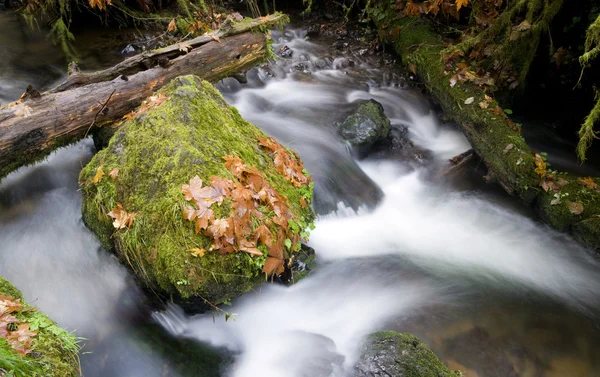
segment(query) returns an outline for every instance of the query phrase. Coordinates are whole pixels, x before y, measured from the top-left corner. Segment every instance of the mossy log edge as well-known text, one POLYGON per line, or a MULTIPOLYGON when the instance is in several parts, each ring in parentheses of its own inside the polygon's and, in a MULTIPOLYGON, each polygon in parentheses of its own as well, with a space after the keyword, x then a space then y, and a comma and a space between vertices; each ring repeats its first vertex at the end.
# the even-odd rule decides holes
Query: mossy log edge
MULTIPOLYGON (((44 158, 51 152, 61 147, 77 141, 102 127, 119 120, 125 115, 136 108, 147 98, 174 78, 182 75, 193 74, 212 82, 249 69, 253 66, 265 61, 272 55, 269 44, 269 36, 257 27, 251 31, 208 42, 196 48, 190 49, 187 53, 129 76, 120 76, 108 81, 97 82, 56 93, 47 92, 36 98, 25 98, 3 106, 0 110, 0 180, 8 174, 22 166, 34 163, 44 158)), ((273 25, 270 19, 261 23, 265 28, 273 25)))
MULTIPOLYGON (((387 3, 378 3, 371 6, 368 10, 369 15, 376 25, 382 41, 392 45, 395 51, 401 58, 403 64, 410 66, 423 81, 428 89, 441 106, 447 116, 459 125, 476 152, 488 168, 489 176, 499 183, 508 193, 519 197, 525 202, 535 207, 542 220, 557 230, 568 232, 580 242, 600 252, 600 191, 589 188, 579 181, 579 177, 566 173, 559 173, 559 176, 568 182, 557 194, 551 190, 545 192, 540 186, 540 177, 535 171, 536 167, 534 153, 520 134, 512 127, 508 117, 495 115, 477 104, 484 100, 484 91, 475 85, 464 83, 451 87, 445 69, 441 54, 445 47, 439 35, 435 34, 428 19, 411 17, 397 18, 397 12, 387 3), (579 214, 571 213, 569 203, 582 203, 584 210, 579 214), (470 105, 464 104, 471 96, 475 99, 470 105)), ((600 179, 593 178, 596 184, 600 185, 600 179)))

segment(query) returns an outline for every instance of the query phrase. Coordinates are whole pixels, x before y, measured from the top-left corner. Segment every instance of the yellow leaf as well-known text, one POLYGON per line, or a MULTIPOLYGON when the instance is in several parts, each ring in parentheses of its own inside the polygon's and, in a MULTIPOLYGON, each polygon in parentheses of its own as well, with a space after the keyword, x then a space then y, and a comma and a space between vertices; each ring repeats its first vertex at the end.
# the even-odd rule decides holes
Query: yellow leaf
POLYGON ((173 32, 177 30, 177 26, 175 20, 176 19, 172 19, 168 25, 167 31, 169 32, 173 32))
POLYGON ((201 248, 193 248, 189 250, 194 257, 202 257, 205 255, 206 251, 205 249, 201 248))
POLYGON ((468 0, 456 0, 456 5, 457 11, 461 9, 462 7, 466 7, 468 4, 468 0))
POLYGON ((114 180, 118 176, 119 170, 119 168, 115 168, 113 169, 109 172, 109 176, 114 180))
POLYGON ((546 164, 541 155, 540 155, 536 153, 534 157, 535 157, 535 164, 536 166, 535 173, 542 177, 546 176, 546 164))
POLYGON ((105 173, 104 172, 102 168, 102 166, 100 166, 97 170, 95 175, 93 179, 93 183, 95 184, 99 183, 102 179, 105 173))

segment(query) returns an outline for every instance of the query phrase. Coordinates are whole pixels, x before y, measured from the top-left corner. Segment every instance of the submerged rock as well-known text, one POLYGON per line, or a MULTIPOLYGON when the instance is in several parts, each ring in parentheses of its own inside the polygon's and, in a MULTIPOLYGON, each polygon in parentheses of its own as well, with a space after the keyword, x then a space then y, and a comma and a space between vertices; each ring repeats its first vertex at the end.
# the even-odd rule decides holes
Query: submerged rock
POLYGON ((33 376, 58 377, 74 377, 79 376, 78 354, 79 348, 75 336, 58 326, 49 318, 38 310, 31 307, 23 301, 22 294, 11 284, 0 276, 0 376, 28 377, 33 376))
POLYGON ((371 100, 362 101, 355 112, 343 121, 339 126, 339 134, 352 145, 356 147, 363 148, 369 147, 381 140, 385 139, 389 135, 391 127, 390 121, 386 116, 382 105, 376 101, 371 99, 371 100))
POLYGON ((410 334, 404 334, 391 331, 383 331, 371 334, 364 345, 360 359, 356 365, 353 377, 459 377, 461 373, 452 371, 441 362, 430 349, 425 346, 419 339, 410 334))
POLYGON ((236 297, 265 281, 263 270, 283 270, 284 263, 300 245, 306 229, 314 217, 311 209, 312 185, 310 178, 299 172, 302 164, 295 153, 282 147, 256 127, 242 119, 237 110, 227 105, 220 93, 208 83, 194 76, 184 76, 176 79, 148 100, 160 101, 156 106, 135 114, 119 128, 107 147, 98 153, 80 174, 83 197, 83 219, 87 226, 98 235, 104 247, 115 252, 134 272, 143 285, 191 310, 205 310, 207 302, 217 305, 236 297), (190 180, 197 176, 195 194, 184 195, 181 185, 194 184, 190 180), (291 172, 280 165, 284 162, 298 165, 298 169, 291 172), (199 192, 200 188, 210 191, 209 199, 199 192))
POLYGON ((408 161, 425 162, 433 159, 431 152, 415 145, 410 138, 408 128, 403 125, 391 125, 391 131, 388 137, 376 143, 365 153, 367 157, 377 159, 390 159, 404 161, 408 161))

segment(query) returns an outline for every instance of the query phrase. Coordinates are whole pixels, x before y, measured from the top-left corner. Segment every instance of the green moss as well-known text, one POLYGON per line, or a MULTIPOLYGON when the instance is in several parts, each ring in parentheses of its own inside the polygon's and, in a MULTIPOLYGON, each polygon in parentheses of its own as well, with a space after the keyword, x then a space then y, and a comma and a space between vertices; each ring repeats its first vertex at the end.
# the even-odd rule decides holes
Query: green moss
POLYGON ((3 370, 7 373, 11 372, 18 377, 74 377, 79 375, 79 361, 78 357, 79 347, 74 336, 58 326, 44 314, 23 302, 22 294, 6 280, 0 277, 0 294, 21 300, 23 310, 16 313, 16 317, 23 323, 29 323, 32 330, 39 331, 34 338, 32 346, 32 352, 25 356, 15 353, 4 339, 0 339, 0 376, 4 375, 3 370))
MULTIPOLYGON (((188 250, 195 248, 209 249, 211 239, 194 233, 193 224, 182 218, 182 210, 186 204, 180 187, 197 174, 206 183, 211 176, 234 178, 224 165, 223 157, 232 154, 241 158, 247 165, 256 167, 263 172, 268 183, 287 199, 295 219, 309 225, 313 218, 311 207, 301 208, 300 197, 306 197, 305 190, 297 189, 275 170, 272 158, 258 146, 257 138, 266 136, 259 129, 244 120, 234 108, 228 106, 220 94, 212 85, 193 76, 186 76, 175 79, 159 92, 171 99, 121 126, 106 148, 97 154, 81 173, 80 180, 84 195, 83 216, 85 222, 98 236, 105 247, 116 252, 148 287, 182 302, 196 302, 204 298, 217 305, 251 289, 265 279, 261 271, 265 258, 253 258, 244 253, 222 255, 217 251, 208 251, 204 257, 193 257, 188 250), (131 229, 115 231, 107 213, 119 203, 129 212, 138 212, 131 229), (115 181, 107 176, 97 184, 92 183, 94 175, 100 166, 106 174, 114 168, 120 169, 115 181)), ((229 203, 226 199, 221 207, 213 206, 217 218, 229 216, 229 203)))
MULTIPOLYGON (((381 331, 370 335, 364 347, 365 352, 358 367, 359 370, 363 369, 363 363, 369 366, 373 366, 377 369, 384 370, 386 375, 410 377, 460 377, 460 372, 453 372, 440 361, 435 354, 416 337, 410 334, 391 331, 381 331)), ((362 376, 359 372, 357 375, 362 376)))
MULTIPOLYGON (((484 100, 485 92, 477 86, 469 83, 461 83, 451 86, 441 54, 445 47, 440 36, 435 33, 428 20, 423 18, 396 18, 397 12, 387 3, 373 3, 373 7, 368 10, 370 16, 377 25, 382 39, 391 44, 402 59, 403 63, 412 65, 427 87, 443 108, 447 116, 460 125, 476 153, 482 158, 488 168, 489 176, 496 179, 509 194, 517 195, 527 203, 535 204, 544 220, 553 227, 564 231, 575 232, 573 225, 593 216, 600 216, 600 191, 587 189, 575 176, 558 173, 570 182, 558 195, 567 194, 568 201, 580 202, 586 207, 582 215, 575 215, 569 210, 567 200, 563 200, 558 204, 550 204, 555 197, 555 192, 546 193, 540 187, 540 177, 535 172, 535 164, 534 153, 509 119, 503 115, 497 115, 477 105, 484 100), (474 100, 469 106, 464 102, 472 96, 474 100)), ((578 239, 584 240, 587 245, 598 249, 598 240, 594 241, 592 233, 586 233, 586 236, 576 235, 578 239)))

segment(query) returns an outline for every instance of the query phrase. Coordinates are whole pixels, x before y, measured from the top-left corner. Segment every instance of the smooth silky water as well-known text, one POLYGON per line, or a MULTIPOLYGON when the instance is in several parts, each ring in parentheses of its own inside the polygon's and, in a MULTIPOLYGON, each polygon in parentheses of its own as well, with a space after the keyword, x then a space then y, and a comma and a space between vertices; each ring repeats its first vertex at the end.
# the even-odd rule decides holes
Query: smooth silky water
MULTIPOLYGON (((60 150, 43 162, 11 174, 0 185, 0 273, 22 290, 27 300, 83 339, 82 365, 85 376, 111 377, 134 376, 341 377, 350 375, 362 341, 369 332, 385 329, 414 332, 451 368, 464 370, 469 377, 579 377, 594 376, 600 365, 600 333, 595 323, 600 315, 600 266, 589 250, 582 249, 568 238, 533 220, 531 214, 512 199, 468 180, 453 183, 438 177, 445 160, 470 148, 466 140, 454 127, 440 123, 426 98, 413 89, 403 89, 404 81, 377 61, 353 57, 354 67, 328 47, 329 40, 308 41, 301 28, 274 35, 276 49, 285 43, 295 51, 293 57, 249 72, 247 85, 228 78, 217 85, 227 100, 247 119, 299 152, 315 181, 315 210, 320 214, 309 244, 316 250, 319 267, 310 276, 290 287, 267 284, 237 300, 228 311, 236 313, 234 321, 210 314, 188 316, 174 304, 159 312, 147 306, 130 273, 105 251, 82 223, 76 176, 94 152, 90 139, 60 150), (381 101, 393 124, 406 125, 415 144, 432 152, 429 161, 365 160, 358 162, 336 135, 334 124, 352 109, 354 101, 371 98, 381 101)), ((1 48, 8 53, 0 78, 1 102, 15 99, 29 83, 45 89, 65 75, 59 52, 35 36, 20 29, 20 34, 1 39, 1 48), (32 37, 37 39, 38 50, 27 46, 32 37), (32 65, 18 65, 24 58, 32 65)), ((0 12, 0 28, 16 25, 14 16, 0 12)), ((99 61, 93 69, 109 65, 99 61)))

